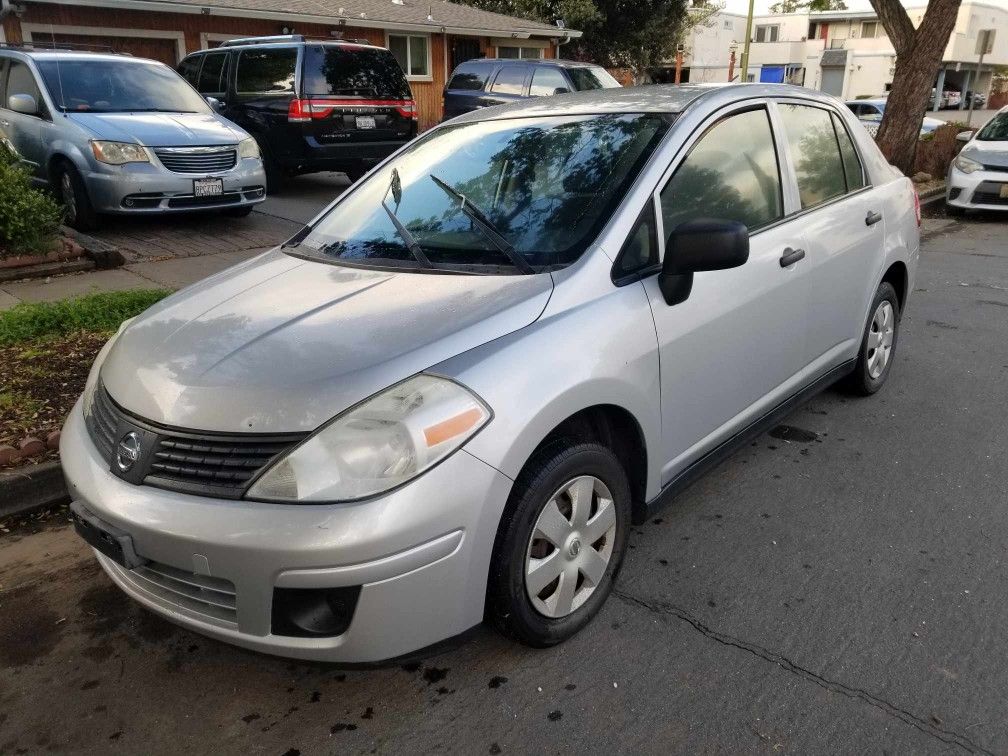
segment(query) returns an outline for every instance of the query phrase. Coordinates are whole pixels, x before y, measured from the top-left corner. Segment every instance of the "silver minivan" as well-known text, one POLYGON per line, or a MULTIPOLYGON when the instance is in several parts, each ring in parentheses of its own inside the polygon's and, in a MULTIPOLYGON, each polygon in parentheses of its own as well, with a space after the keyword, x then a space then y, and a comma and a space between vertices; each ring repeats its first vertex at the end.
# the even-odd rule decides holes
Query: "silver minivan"
POLYGON ((890 166, 842 101, 801 88, 779 85, 615 89, 532 100, 466 114, 426 133, 380 164, 283 246, 171 296, 124 326, 102 351, 62 434, 61 450, 76 526, 116 585, 147 608, 192 630, 259 651, 309 659, 364 663, 410 654, 471 629, 487 617, 510 637, 537 647, 559 643, 586 625, 608 597, 627 548, 627 534, 705 470, 815 392, 843 378, 857 394, 873 394, 887 381, 919 255, 919 211, 911 182, 890 166))
POLYGON ((6 48, 0 51, 0 141, 18 158, 39 185, 52 186, 65 208, 65 222, 80 229, 94 228, 101 213, 138 214, 212 210, 244 217, 266 197, 266 181, 258 146, 248 133, 218 114, 180 75, 160 62, 127 56, 61 50, 37 51, 6 48))

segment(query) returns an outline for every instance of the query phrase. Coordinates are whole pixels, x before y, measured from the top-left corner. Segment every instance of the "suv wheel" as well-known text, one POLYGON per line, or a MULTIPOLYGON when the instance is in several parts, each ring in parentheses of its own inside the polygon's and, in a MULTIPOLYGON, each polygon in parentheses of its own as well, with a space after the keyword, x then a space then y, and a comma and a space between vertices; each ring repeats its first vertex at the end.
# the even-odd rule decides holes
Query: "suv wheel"
POLYGON ((54 185, 58 200, 62 203, 64 210, 64 222, 68 225, 79 230, 90 230, 95 228, 97 224, 97 215, 92 206, 82 178, 74 166, 62 161, 56 168, 54 174, 54 185))
POLYGON ((630 492, 627 476, 613 452, 597 443, 558 443, 546 448, 529 462, 515 484, 497 535, 488 586, 488 613, 504 634, 533 647, 549 647, 571 637, 591 620, 608 597, 624 556, 631 517, 630 492))
POLYGON ((900 321, 899 300, 893 287, 887 282, 882 282, 879 287, 873 300, 863 335, 856 367, 850 378, 850 384, 854 391, 865 396, 873 394, 879 390, 887 379, 895 355, 900 321))

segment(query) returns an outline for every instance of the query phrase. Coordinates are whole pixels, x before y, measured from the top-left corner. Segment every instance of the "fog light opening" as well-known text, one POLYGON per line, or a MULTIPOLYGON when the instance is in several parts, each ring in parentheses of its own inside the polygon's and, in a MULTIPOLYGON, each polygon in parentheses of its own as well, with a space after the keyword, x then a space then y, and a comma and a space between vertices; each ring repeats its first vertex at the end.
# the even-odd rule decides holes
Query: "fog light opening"
POLYGON ((341 635, 349 628, 360 592, 361 586, 324 589, 299 589, 275 588, 273 594, 272 617, 272 634, 277 635, 299 637, 331 637, 341 635))

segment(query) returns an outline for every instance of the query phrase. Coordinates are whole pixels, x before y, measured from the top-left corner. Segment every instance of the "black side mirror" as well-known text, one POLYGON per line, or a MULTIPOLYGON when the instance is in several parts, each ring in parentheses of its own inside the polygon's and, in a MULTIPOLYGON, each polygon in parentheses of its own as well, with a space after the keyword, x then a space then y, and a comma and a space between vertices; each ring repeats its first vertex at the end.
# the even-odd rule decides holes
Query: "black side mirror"
POLYGON ((747 227, 740 222, 727 220, 701 218, 685 222, 675 228, 668 237, 659 284, 667 304, 672 305, 685 301, 691 291, 694 272, 721 270, 742 266, 749 258, 749 235, 747 227))
POLYGON ((553 93, 555 95, 560 95, 570 93, 569 89, 565 87, 556 87, 553 93))

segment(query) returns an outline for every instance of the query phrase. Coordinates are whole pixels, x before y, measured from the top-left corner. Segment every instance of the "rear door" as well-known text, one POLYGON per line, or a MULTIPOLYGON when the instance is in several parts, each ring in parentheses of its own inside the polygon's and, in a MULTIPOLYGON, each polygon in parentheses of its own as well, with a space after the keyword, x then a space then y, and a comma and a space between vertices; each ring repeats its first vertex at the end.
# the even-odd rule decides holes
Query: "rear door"
POLYGON ((814 373, 839 364, 852 352, 861 336, 870 283, 883 256, 885 220, 882 215, 883 204, 872 187, 866 185, 865 173, 859 154, 842 118, 828 106, 799 101, 782 101, 776 105, 783 131, 782 138, 794 171, 801 208, 796 216, 804 229, 806 257, 801 263, 808 271, 811 283, 811 301, 809 317, 805 324, 808 342, 807 362, 814 373))
POLYGON ((572 86, 560 68, 553 66, 536 66, 533 72, 529 92, 530 97, 541 97, 567 93, 572 91, 572 86))
POLYGON ((204 97, 212 97, 218 100, 222 105, 226 105, 227 99, 227 85, 228 51, 224 50, 207 53, 203 58, 202 65, 199 70, 196 88, 204 97))
POLYGON ((458 66, 453 73, 444 92, 444 120, 446 120, 482 107, 483 90, 495 68, 487 61, 472 61, 458 66))
POLYGON ((526 98, 528 89, 528 80, 531 73, 531 66, 524 64, 507 64, 500 68, 481 100, 481 105, 486 106, 503 104, 526 98))
POLYGON ((410 88, 402 69, 391 52, 383 48, 349 44, 327 45, 318 44, 305 46, 301 83, 301 97, 311 105, 303 130, 309 146, 363 142, 405 141, 416 133, 417 109, 410 88))
POLYGON ((255 136, 270 157, 283 163, 297 160, 302 153, 300 124, 290 122, 288 117, 292 101, 296 98, 296 82, 299 63, 299 46, 268 46, 264 45, 240 48, 231 52, 234 58, 234 73, 227 76, 231 83, 226 105, 222 113, 255 136))

